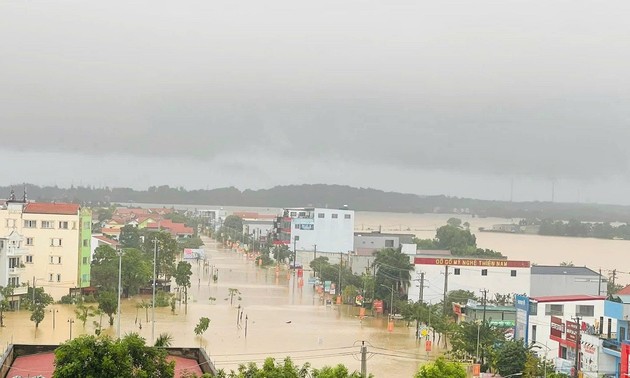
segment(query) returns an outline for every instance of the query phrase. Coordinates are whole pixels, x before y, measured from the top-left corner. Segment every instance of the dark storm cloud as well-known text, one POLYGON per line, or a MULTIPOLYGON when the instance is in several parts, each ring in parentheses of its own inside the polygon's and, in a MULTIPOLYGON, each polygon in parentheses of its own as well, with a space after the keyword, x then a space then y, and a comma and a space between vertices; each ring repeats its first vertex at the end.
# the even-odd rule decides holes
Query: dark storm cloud
POLYGON ((593 178, 628 173, 630 133, 630 44, 625 2, 572 4, 573 10, 546 2, 489 2, 434 4, 365 1, 329 2, 308 5, 285 1, 234 5, 229 2, 205 2, 89 5, 81 2, 51 3, 34 2, 0 4, 0 119, 5 149, 80 153, 98 156, 120 153, 152 158, 168 157, 207 160, 222 156, 252 152, 278 159, 335 160, 418 169, 547 177, 593 178))

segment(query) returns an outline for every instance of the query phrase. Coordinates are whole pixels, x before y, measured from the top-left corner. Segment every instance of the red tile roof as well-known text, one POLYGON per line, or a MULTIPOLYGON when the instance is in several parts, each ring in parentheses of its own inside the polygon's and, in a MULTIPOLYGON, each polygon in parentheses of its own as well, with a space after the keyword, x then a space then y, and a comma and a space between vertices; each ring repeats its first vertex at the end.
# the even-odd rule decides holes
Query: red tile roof
POLYGON ((627 286, 620 290, 615 294, 619 295, 630 295, 630 285, 627 285, 627 286))
POLYGON ((551 296, 531 297, 531 299, 537 301, 538 303, 551 302, 566 302, 577 301, 600 300, 605 300, 607 296, 583 295, 566 295, 564 296, 551 296))
POLYGON ((73 215, 77 215, 80 209, 80 205, 76 204, 68 203, 39 203, 34 202, 30 203, 27 203, 24 209, 23 213, 48 214, 73 215))
POLYGON ((115 247, 119 245, 119 243, 115 240, 109 238, 105 236, 97 235, 93 235, 92 237, 105 243, 115 247))

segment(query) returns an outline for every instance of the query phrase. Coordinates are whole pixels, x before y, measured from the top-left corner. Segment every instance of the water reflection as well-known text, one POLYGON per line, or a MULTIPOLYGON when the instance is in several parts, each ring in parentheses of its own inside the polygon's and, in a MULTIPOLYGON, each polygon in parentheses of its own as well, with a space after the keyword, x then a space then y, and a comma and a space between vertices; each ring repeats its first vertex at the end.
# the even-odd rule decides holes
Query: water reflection
MULTIPOLYGON (((349 306, 325 306, 310 285, 298 286, 293 276, 282 272, 276 277, 275 269, 260 269, 243 256, 231 251, 219 249, 216 243, 206 240, 206 247, 212 269, 218 270, 219 281, 214 284, 210 271, 194 263, 187 311, 184 304, 178 304, 174 314, 169 307, 156 309, 156 334, 169 331, 174 337, 174 346, 204 346, 219 368, 232 369, 248 361, 262 362, 265 357, 272 356, 281 359, 289 355, 298 365, 308 361, 315 367, 343 363, 351 370, 360 370, 360 340, 367 340, 369 354, 368 371, 378 377, 411 377, 425 356, 424 347, 413 338, 414 329, 405 327, 404 322, 398 322, 392 333, 388 332, 386 319, 374 317, 359 320, 357 308, 349 306), (195 335, 193 329, 201 316, 211 318, 209 330, 200 337, 195 335), (241 294, 234 297, 230 306, 229 288, 238 289, 241 294)), ((55 308, 55 328, 52 327, 52 313, 48 312, 37 330, 29 319, 30 313, 26 311, 6 313, 6 327, 0 330, 0 340, 3 346, 9 343, 31 343, 46 344, 63 342, 69 338, 71 324, 73 336, 95 332, 93 321, 99 321, 98 317, 89 318, 84 327, 75 317, 73 305, 55 305, 48 308, 55 308), (72 325, 68 319, 75 319, 72 325)), ((122 299, 121 333, 136 332, 151 341, 151 327, 145 309, 139 309, 135 306, 141 299, 150 300, 150 296, 122 299)), ((109 326, 106 314, 102 319, 103 332, 112 336, 116 335, 115 327, 109 326)), ((308 281, 308 271, 303 280, 308 281)))

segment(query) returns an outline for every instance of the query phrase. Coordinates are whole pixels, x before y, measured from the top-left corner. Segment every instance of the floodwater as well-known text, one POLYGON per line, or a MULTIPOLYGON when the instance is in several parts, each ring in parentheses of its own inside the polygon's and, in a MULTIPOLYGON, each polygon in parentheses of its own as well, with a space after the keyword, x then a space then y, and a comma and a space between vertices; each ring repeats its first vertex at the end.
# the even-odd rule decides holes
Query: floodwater
MULTIPOLYGON (((360 345, 363 340, 368 347, 367 371, 378 377, 412 377, 417 368, 427 357, 424 346, 415 340, 413 327, 407 329, 405 321, 397 321, 392 332, 388 332, 386 318, 370 316, 360 321, 357 308, 350 306, 326 306, 308 283, 300 288, 297 281, 283 271, 277 278, 274 269, 261 269, 243 255, 233 251, 222 249, 213 240, 205 239, 210 266, 208 270, 193 262, 192 286, 189 290, 189 307, 178 306, 174 315, 169 308, 156 308, 155 336, 167 331, 174 336, 173 346, 204 346, 217 367, 228 370, 237 368, 238 364, 252 361, 260 364, 268 355, 280 360, 289 355, 298 365, 308 362, 317 367, 342 363, 352 370, 360 371, 360 345), (211 320, 209 329, 200 338, 194 334, 194 326, 203 315, 211 320), (218 283, 210 281, 210 269, 218 269, 218 283), (237 289, 241 295, 235 295, 230 305, 229 288, 237 289), (239 305, 243 315, 239 316, 239 305)), ((72 337, 85 333, 94 333, 95 326, 91 323, 100 319, 91 317, 84 327, 75 317, 72 306, 54 305, 48 307, 55 310, 55 326, 53 330, 52 312, 48 312, 37 330, 29 319, 30 313, 25 311, 6 313, 5 328, 0 330, 0 341, 3 347, 9 343, 31 343, 46 344, 63 342, 69 338, 72 325, 72 337), (76 319, 73 324, 69 324, 68 319, 76 319)), ((151 312, 135 307, 140 298, 123 299, 120 333, 137 332, 151 342, 151 312)), ((104 315, 103 324, 106 333, 116 335, 115 326, 110 328, 104 315)), ((308 280, 309 272, 305 272, 304 282, 308 280)))
POLYGON ((476 235, 478 247, 499 251, 512 260, 524 260, 541 265, 557 265, 563 262, 572 262, 577 266, 586 266, 596 271, 601 268, 604 276, 608 275, 613 269, 617 269, 619 283, 630 284, 630 272, 620 269, 620 262, 625 261, 630 254, 630 240, 616 240, 518 234, 505 233, 483 232, 478 231, 479 227, 490 228, 495 224, 504 223, 516 223, 521 219, 487 218, 474 218, 470 215, 436 214, 410 214, 368 212, 356 211, 355 228, 359 231, 377 230, 381 227, 382 232, 398 232, 415 234, 420 238, 434 238, 436 229, 444 225, 449 218, 456 217, 470 224, 470 230, 476 235))

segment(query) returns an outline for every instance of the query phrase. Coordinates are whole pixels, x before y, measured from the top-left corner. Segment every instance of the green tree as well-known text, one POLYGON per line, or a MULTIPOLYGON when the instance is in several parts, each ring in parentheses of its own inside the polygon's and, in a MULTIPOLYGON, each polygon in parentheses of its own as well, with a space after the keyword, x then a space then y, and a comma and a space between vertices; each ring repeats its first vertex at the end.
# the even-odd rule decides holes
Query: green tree
MULTIPOLYGON (((356 371, 350 373, 344 364, 339 364, 334 367, 330 367, 326 366, 321 369, 313 369, 311 376, 314 378, 362 378, 362 374, 356 371)), ((372 377, 371 373, 369 376, 372 377)))
POLYGON ((453 217, 452 217, 447 220, 447 225, 448 225, 459 228, 462 224, 462 223, 461 219, 453 217))
POLYGON ((450 225, 439 227, 436 232, 437 248, 450 250, 454 254, 465 254, 467 251, 476 250, 476 237, 467 230, 463 230, 457 227, 450 225))
POLYGON ((483 356, 487 359, 493 355, 495 346, 505 340, 505 336, 503 330, 490 326, 488 320, 484 323, 468 322, 463 322, 457 325, 451 339, 452 349, 457 355, 464 356, 468 358, 476 358, 479 351, 479 356, 483 356))
POLYGON ((201 317, 198 322, 194 329, 195 334, 200 338, 200 344, 201 342, 201 335, 209 328, 210 320, 209 318, 205 317, 201 317))
POLYGON ((44 288, 40 287, 33 289, 33 287, 29 287, 26 296, 22 299, 22 304, 26 309, 31 310, 37 305, 40 304, 45 307, 54 302, 53 298, 49 294, 44 291, 44 288))
POLYGON ((411 272, 414 268, 409 260, 409 256, 402 253, 400 249, 385 248, 375 252, 375 257, 374 264, 376 268, 375 297, 384 299, 387 304, 390 311, 391 312, 396 301, 401 299, 401 292, 405 293, 410 283, 411 272), (394 289, 394 303, 391 303, 390 296, 392 286, 394 289))
POLYGON ((230 232, 235 234, 240 233, 242 234, 243 228, 243 219, 235 215, 230 215, 225 218, 225 219, 223 223, 223 227, 225 227, 230 232))
POLYGON ((14 289, 12 286, 0 287, 0 327, 4 327, 4 312, 9 311, 10 307, 9 298, 13 295, 14 289))
POLYGON ((43 320, 45 316, 45 305, 41 303, 37 303, 32 307, 31 312, 30 320, 34 322, 35 323, 35 327, 38 328, 38 326, 43 320))
POLYGON ((238 296, 239 301, 240 299, 241 292, 236 288, 228 288, 228 296, 230 300, 230 305, 233 305, 233 301, 234 297, 238 295, 239 297, 238 296))
POLYGON ((98 308, 103 311, 103 313, 107 314, 109 318, 109 322, 110 326, 114 324, 114 318, 113 314, 116 313, 118 304, 118 299, 115 291, 104 291, 99 294, 98 299, 98 308))
POLYGON ((173 337, 172 334, 168 333, 160 333, 156 339, 154 345, 155 347, 166 348, 167 348, 171 346, 173 341, 173 337))
POLYGON ((118 258, 117 251, 113 248, 107 245, 103 245, 96 248, 93 257, 91 265, 91 284, 103 290, 116 290, 118 283, 118 258))
POLYGON ((141 249, 141 242, 140 233, 137 227, 130 225, 126 225, 121 228, 119 240, 121 244, 122 248, 130 248, 141 249))
POLYGON ((143 378, 150 377, 161 378, 174 376, 174 362, 167 361, 167 352, 162 348, 151 347, 145 345, 145 340, 138 335, 132 333, 119 340, 113 340, 107 336, 80 336, 59 346, 55 351, 55 370, 52 378, 68 378, 81 377, 104 378, 114 377, 127 378, 143 378))
POLYGON ((524 344, 521 340, 512 340, 508 341, 504 341, 498 349, 496 357, 496 365, 497 369, 501 375, 505 376, 518 373, 523 372, 530 353, 529 349, 524 344))
POLYGON ((143 251, 146 258, 150 263, 151 267, 153 264, 153 260, 155 249, 155 242, 157 239, 157 265, 156 270, 157 277, 163 277, 168 280, 174 274, 175 268, 175 259, 181 250, 176 240, 167 232, 151 232, 145 237, 145 241, 143 247, 143 251))
MULTIPOLYGON (((184 290, 184 296, 186 305, 187 306, 187 299, 188 298, 187 291, 189 287, 190 289, 191 283, 190 278, 192 274, 191 268, 191 264, 184 261, 180 261, 177 266, 175 273, 175 277, 176 283, 180 289, 181 294, 181 288, 185 289, 184 290)), ((186 311, 188 310, 186 306, 186 311)))
POLYGON ((83 327, 85 327, 86 322, 89 317, 95 316, 95 308, 92 306, 88 306, 83 303, 78 303, 74 311, 77 318, 78 319, 82 322, 83 327))
POLYGON ((416 373, 415 378, 466 378, 467 374, 465 369, 460 363, 448 361, 441 357, 434 361, 421 366, 420 370, 416 373))
POLYGON ((444 315, 452 316, 454 315, 453 310, 453 303, 458 303, 464 305, 470 300, 478 300, 474 292, 466 290, 454 290, 447 293, 446 299, 446 303, 444 307, 446 311, 444 315))

